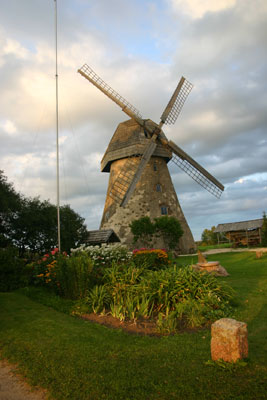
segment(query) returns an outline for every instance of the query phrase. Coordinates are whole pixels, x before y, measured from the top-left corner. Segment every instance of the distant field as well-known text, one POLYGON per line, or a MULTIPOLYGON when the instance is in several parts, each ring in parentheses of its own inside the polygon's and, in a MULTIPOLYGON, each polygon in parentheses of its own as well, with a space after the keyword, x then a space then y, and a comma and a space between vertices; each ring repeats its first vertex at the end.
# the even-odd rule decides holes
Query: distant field
MULTIPOLYGON (((25 375, 32 385, 39 385, 47 388, 54 399, 89 400, 191 400, 253 400, 266 399, 267 383, 267 310, 266 303, 267 281, 267 255, 257 260, 253 252, 215 254, 206 258, 216 260, 230 272, 230 277, 219 278, 229 283, 237 292, 234 318, 248 323, 249 341, 249 358, 244 365, 240 364, 234 365, 228 364, 210 365, 210 330, 206 329, 190 333, 182 333, 161 338, 130 335, 120 330, 115 330, 73 317, 52 308, 44 305, 30 299, 20 291, 9 293, 0 293, 0 343, 2 356, 17 364, 20 372, 25 375)), ((184 265, 195 261, 197 256, 178 258, 178 264, 184 265)), ((68 301, 60 300, 56 307, 67 311, 69 306, 68 301)), ((49 304, 49 299, 38 299, 49 304)))

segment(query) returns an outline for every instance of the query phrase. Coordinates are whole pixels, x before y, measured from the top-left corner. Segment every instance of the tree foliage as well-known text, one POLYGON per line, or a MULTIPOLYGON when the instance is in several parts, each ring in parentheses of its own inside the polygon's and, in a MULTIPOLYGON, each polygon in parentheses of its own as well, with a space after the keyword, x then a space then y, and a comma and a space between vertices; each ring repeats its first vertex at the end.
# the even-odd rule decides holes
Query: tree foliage
MULTIPOLYGON (((42 201, 38 198, 27 198, 20 195, 15 191, 12 184, 8 183, 6 178, 1 170, 0 175, 0 192, 1 196, 0 209, 0 220, 1 224, 0 237, 0 247, 5 247, 8 245, 13 245, 19 250, 19 254, 22 255, 27 251, 36 252, 43 252, 57 246, 57 207, 49 202, 48 200, 42 201)), ((67 205, 60 207, 61 233, 61 247, 63 251, 69 252, 70 248, 82 244, 86 238, 87 232, 83 218, 67 205)))
POLYGON ((261 243, 263 246, 267 246, 267 219, 265 211, 263 213, 263 222, 261 236, 261 243))
POLYGON ((178 243, 180 238, 183 234, 183 231, 181 226, 179 222, 175 217, 169 216, 163 216, 161 217, 155 218, 155 223, 154 223, 156 234, 160 236, 163 236, 164 240, 168 245, 171 250, 175 249, 178 243))
POLYGON ((131 231, 134 236, 134 242, 135 244, 138 240, 142 242, 146 245, 152 242, 154 237, 162 237, 168 248, 172 250, 178 245, 179 240, 183 233, 180 223, 175 217, 169 216, 165 216, 159 217, 154 219, 153 223, 148 216, 132 221, 130 225, 131 231))
POLYGON ((147 246, 150 241, 151 241, 153 236, 155 232, 155 227, 148 216, 145 216, 131 222, 130 226, 132 234, 134 235, 134 243, 135 243, 139 240, 143 241, 147 246))
POLYGON ((7 181, 7 177, 4 174, 0 169, 0 247, 6 247, 10 242, 7 234, 9 227, 9 220, 16 212, 16 211, 20 209, 22 199, 20 195, 15 190, 12 184, 7 181))
POLYGON ((210 229, 205 229, 203 230, 201 238, 202 242, 208 244, 208 245, 217 244, 217 236, 215 232, 214 233, 215 227, 216 226, 211 226, 213 227, 209 230, 210 229))

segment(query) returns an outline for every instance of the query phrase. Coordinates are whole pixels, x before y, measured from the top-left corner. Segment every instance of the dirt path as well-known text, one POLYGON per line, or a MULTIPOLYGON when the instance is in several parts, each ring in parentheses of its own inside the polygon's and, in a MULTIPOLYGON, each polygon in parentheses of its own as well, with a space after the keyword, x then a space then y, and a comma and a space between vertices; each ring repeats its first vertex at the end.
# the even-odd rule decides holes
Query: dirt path
MULTIPOLYGON (((251 249, 245 248, 236 249, 228 248, 222 248, 220 249, 212 249, 202 252, 205 255, 222 253, 235 252, 246 252, 244 251, 254 252, 258 251, 267 252, 267 248, 255 248, 251 249)), ((190 256, 197 255, 197 253, 193 254, 186 254, 186 256, 190 256)))
POLYGON ((46 400, 48 399, 46 390, 40 389, 34 389, 26 383, 24 379, 15 373, 15 366, 11 365, 5 360, 0 360, 0 400, 46 400))

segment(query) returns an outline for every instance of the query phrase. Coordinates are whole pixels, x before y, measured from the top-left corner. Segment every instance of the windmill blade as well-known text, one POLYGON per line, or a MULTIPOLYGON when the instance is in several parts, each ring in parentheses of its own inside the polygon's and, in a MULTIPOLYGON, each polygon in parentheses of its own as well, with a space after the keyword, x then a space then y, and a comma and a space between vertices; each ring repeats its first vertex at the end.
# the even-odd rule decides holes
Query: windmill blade
POLYGON ((175 123, 182 108, 186 99, 193 87, 193 85, 183 77, 182 77, 177 86, 172 96, 161 117, 161 127, 164 123, 169 124, 173 124, 175 123))
POLYGON ((171 141, 169 140, 168 145, 175 154, 171 160, 184 171, 193 179, 199 184, 216 197, 219 199, 225 187, 214 177, 179 147, 171 141))
POLYGON ((120 205, 120 206, 124 207, 128 202, 141 176, 141 175, 150 159, 157 145, 156 142, 157 134, 154 134, 146 147, 142 156, 137 170, 132 180, 120 205))
POLYGON ((78 72, 100 90, 120 107, 121 107, 124 112, 129 116, 134 119, 142 126, 144 124, 141 113, 132 105, 125 99, 114 90, 105 82, 85 63, 78 71, 78 72))

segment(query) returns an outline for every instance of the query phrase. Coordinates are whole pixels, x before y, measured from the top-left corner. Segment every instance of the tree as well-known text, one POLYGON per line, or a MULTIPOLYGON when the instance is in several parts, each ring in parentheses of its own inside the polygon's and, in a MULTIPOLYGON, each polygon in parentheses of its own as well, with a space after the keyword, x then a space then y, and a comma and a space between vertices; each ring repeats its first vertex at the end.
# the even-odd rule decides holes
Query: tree
MULTIPOLYGON (((20 256, 27 250, 34 252, 45 252, 57 246, 58 239, 57 234, 57 207, 48 201, 42 201, 36 197, 32 199, 24 199, 22 208, 16 214, 12 222, 12 239, 15 246, 19 248, 20 256)), ((61 250, 69 252, 71 248, 84 243, 87 234, 87 230, 84 224, 84 219, 67 205, 60 207, 61 250)))
POLYGON ((3 171, 0 170, 0 248, 6 247, 10 242, 9 233, 8 235, 9 229, 9 225, 10 219, 17 211, 21 207, 22 197, 15 190, 12 184, 7 181, 7 177, 5 176, 3 171))
POLYGON ((215 232, 214 233, 215 227, 214 225, 209 231, 209 229, 205 229, 203 230, 201 238, 202 242, 208 244, 208 245, 217 244, 217 236, 215 232))
POLYGON ((261 234, 261 242, 262 246, 267 246, 267 219, 265 211, 263 213, 263 222, 261 234))
POLYGON ((65 206, 60 207, 60 213, 61 235, 61 246, 63 251, 69 252, 71 248, 76 247, 84 243, 88 235, 86 226, 84 223, 85 220, 68 205, 63 205, 65 206))
MULTIPOLYGON (((14 189, 12 184, 8 183, 2 171, 0 171, 0 220, 1 224, 0 231, 0 247, 5 247, 11 244, 18 248, 21 257, 27 250, 41 253, 49 250, 57 246, 57 208, 47 200, 42 201, 38 198, 27 198, 20 195, 14 189)), ((83 218, 68 205, 60 206, 61 232, 61 250, 69 252, 71 248, 83 243, 87 235, 87 231, 83 218)))

